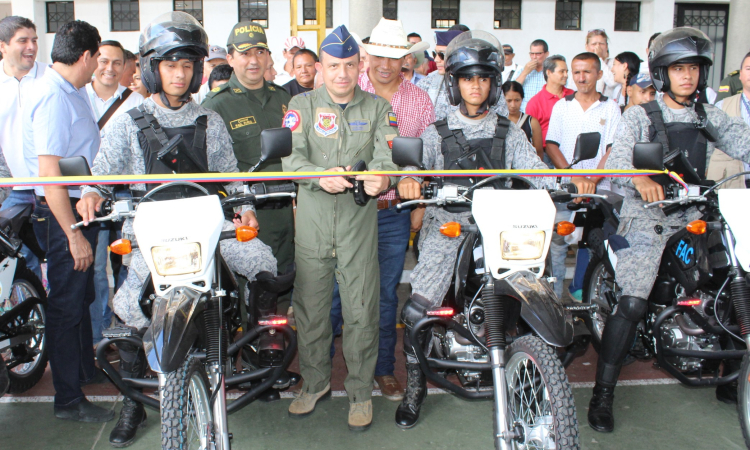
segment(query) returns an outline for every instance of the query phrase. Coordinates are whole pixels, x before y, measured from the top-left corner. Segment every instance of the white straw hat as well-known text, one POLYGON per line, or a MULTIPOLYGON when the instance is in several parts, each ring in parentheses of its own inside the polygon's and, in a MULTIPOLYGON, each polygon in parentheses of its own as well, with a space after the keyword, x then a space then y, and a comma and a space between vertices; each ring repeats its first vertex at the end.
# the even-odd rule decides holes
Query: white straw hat
POLYGON ((397 59, 401 58, 410 53, 421 52, 429 48, 429 43, 425 42, 420 42, 412 45, 408 40, 402 24, 400 20, 389 20, 381 17, 379 24, 372 31, 368 44, 362 44, 368 54, 376 56, 397 59))

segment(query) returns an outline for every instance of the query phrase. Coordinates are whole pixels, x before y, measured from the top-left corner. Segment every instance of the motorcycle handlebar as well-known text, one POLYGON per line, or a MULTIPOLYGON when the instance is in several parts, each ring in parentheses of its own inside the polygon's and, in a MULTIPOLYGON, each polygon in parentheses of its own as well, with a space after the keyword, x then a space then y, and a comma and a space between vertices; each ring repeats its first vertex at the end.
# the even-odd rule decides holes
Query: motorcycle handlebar
POLYGON ((296 192, 296 184, 292 182, 286 183, 280 185, 276 185, 266 186, 266 193, 270 194, 275 193, 292 193, 296 192))

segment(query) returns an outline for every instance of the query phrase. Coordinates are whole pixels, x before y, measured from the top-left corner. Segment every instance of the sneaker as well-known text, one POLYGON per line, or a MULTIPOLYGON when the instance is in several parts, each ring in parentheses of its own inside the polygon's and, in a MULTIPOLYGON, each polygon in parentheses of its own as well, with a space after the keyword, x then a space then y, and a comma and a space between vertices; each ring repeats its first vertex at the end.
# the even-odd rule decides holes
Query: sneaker
POLYGON ((383 376, 376 376, 374 379, 376 388, 379 388, 383 396, 390 401, 399 402, 403 399, 404 391, 397 379, 392 375, 387 375, 383 376))
POLYGON ((582 301, 582 289, 578 289, 578 290, 571 292, 568 290, 564 291, 567 293, 568 298, 574 302, 581 303, 582 301))
POLYGON ((289 408, 288 411, 289 416, 295 418, 300 418, 309 415, 313 412, 318 401, 326 398, 330 398, 331 392, 330 383, 320 392, 312 394, 305 392, 302 390, 296 395, 289 408))
POLYGON ((350 430, 355 431, 364 431, 368 429, 372 422, 372 400, 367 400, 369 401, 354 403, 350 403, 350 408, 348 418, 348 425, 350 430))

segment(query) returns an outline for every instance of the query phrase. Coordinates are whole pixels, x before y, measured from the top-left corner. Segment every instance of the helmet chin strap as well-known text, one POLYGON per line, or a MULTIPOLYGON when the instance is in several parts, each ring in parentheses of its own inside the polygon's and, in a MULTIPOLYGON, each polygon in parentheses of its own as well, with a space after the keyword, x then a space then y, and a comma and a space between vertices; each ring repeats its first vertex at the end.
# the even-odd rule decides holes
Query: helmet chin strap
POLYGON ((677 101, 672 91, 670 89, 668 92, 667 90, 667 95, 676 103, 689 108, 693 106, 694 102, 690 100, 686 101, 688 102, 683 102, 677 101))
POLYGON ((469 114, 464 100, 462 99, 460 103, 459 108, 460 112, 465 116, 472 119, 482 116, 489 108, 488 103, 489 99, 486 99, 478 109, 476 114, 474 115, 469 114))
POLYGON ((180 105, 175 107, 171 105, 164 91, 162 89, 159 93, 159 95, 165 107, 166 107, 174 111, 181 109, 184 105, 186 103, 190 100, 190 94, 191 93, 187 92, 177 100, 180 102, 180 105))

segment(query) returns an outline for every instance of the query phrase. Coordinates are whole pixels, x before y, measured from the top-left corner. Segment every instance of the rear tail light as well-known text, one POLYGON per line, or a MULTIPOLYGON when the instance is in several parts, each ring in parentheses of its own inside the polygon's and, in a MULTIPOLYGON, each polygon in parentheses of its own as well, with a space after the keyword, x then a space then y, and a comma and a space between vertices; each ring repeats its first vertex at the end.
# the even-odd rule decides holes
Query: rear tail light
POLYGON ((702 300, 700 299, 682 299, 677 302, 678 307, 679 306, 686 306, 693 307, 698 306, 702 304, 702 300))
POLYGON ((453 308, 449 307, 440 307, 442 308, 431 309, 426 311, 427 316, 452 317, 454 314, 453 308))
POLYGON ((278 326, 287 325, 288 321, 287 317, 277 316, 268 317, 258 320, 258 324, 262 326, 278 326))

